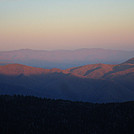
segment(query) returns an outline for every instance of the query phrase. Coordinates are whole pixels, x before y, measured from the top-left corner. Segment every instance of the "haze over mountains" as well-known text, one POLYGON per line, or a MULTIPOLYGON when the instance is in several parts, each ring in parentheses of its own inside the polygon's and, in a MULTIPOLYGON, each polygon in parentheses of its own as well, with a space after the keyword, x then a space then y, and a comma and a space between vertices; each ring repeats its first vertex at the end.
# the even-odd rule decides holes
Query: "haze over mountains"
POLYGON ((18 64, 12 64, 4 65, 0 66, 0 94, 8 94, 12 95, 15 94, 32 95, 36 96, 43 97, 58 99, 63 99, 79 101, 98 102, 120 102, 125 101, 134 100, 134 58, 127 61, 120 64, 115 65, 105 64, 93 64, 82 66, 70 68, 63 70, 55 68, 51 69, 47 69, 32 67, 24 65, 18 64))
POLYGON ((102 63, 107 64, 117 64, 121 63, 127 59, 128 59, 134 56, 134 51, 113 50, 107 49, 100 49, 92 48, 94 49, 83 48, 85 49, 69 50, 55 50, 51 51, 43 50, 37 50, 25 49, 10 51, 1 51, 0 54, 0 61, 3 62, 7 62, 23 64, 30 66, 46 68, 57 68, 66 69, 72 67, 80 66, 90 64, 102 63))

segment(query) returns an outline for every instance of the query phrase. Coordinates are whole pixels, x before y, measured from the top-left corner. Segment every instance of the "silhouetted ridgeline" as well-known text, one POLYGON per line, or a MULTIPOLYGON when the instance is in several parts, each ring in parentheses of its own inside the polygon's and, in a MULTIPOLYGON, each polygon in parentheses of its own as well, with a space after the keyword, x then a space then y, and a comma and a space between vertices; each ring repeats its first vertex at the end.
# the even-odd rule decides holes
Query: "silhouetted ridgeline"
POLYGON ((89 103, 75 102, 59 100, 43 99, 38 98, 29 96, 30 97, 18 96, 0 96, 0 133, 3 134, 134 134, 134 126, 133 128, 134 120, 134 102, 119 103, 97 104, 89 103))

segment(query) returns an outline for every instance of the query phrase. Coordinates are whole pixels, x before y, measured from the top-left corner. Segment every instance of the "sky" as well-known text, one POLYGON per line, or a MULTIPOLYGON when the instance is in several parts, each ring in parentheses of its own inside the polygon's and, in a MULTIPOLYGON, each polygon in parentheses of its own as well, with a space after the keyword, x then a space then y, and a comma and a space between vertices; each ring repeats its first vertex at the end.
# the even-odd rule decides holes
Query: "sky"
POLYGON ((67 49, 90 48, 100 48, 113 49, 134 50, 134 0, 0 0, 0 50, 6 50, 27 49, 25 48, 32 49, 44 50, 67 49))

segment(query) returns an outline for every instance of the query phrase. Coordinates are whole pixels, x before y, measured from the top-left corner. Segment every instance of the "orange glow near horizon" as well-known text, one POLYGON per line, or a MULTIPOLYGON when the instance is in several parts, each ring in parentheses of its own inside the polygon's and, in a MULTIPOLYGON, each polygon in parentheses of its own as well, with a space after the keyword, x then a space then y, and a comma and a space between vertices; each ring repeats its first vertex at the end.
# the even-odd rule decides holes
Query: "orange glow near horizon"
POLYGON ((24 48, 39 49, 74 49, 86 47, 89 48, 97 48, 128 49, 134 49, 134 2, 132 1, 127 2, 124 0, 119 0, 118 2, 102 0, 103 1, 91 2, 84 0, 83 2, 74 0, 66 2, 62 2, 59 0, 56 2, 41 1, 37 2, 29 0, 28 1, 24 0, 25 1, 1 1, 0 18, 0 49, 3 50, 20 49, 24 48))

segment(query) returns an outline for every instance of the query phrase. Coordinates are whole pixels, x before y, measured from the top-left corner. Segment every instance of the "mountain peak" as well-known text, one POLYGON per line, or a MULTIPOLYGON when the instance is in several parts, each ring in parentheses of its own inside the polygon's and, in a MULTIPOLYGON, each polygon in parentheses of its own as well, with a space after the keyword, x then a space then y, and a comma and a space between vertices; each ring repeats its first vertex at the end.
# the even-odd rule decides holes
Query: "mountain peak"
POLYGON ((127 64, 134 64, 134 57, 130 59, 123 63, 124 65, 124 63, 127 64))

